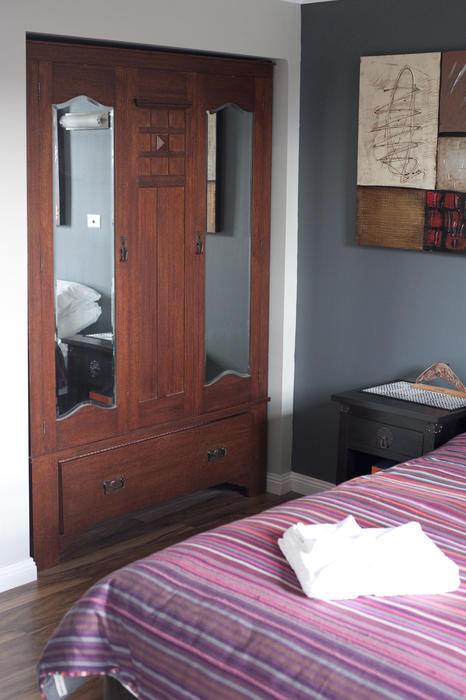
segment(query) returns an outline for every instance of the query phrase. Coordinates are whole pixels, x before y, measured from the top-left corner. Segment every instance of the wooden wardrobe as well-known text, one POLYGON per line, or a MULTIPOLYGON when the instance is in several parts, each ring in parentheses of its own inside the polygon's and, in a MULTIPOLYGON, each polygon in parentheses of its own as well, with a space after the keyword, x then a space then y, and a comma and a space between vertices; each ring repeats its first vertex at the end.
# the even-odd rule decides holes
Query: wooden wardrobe
POLYGON ((226 482, 241 485, 252 495, 265 489, 266 443, 272 70, 270 62, 88 44, 27 40, 30 423, 33 556, 40 570, 58 563, 61 553, 78 534, 95 524, 191 492, 226 482))

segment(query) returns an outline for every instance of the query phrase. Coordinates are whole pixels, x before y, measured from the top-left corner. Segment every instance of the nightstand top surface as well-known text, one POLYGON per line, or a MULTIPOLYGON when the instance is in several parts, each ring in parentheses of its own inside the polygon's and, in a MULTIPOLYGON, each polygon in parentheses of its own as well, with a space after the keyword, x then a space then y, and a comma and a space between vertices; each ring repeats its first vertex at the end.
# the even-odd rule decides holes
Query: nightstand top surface
POLYGON ((434 407, 408 401, 375 394, 363 391, 363 389, 356 389, 332 395, 331 399, 342 404, 363 408, 370 410, 379 410, 385 413, 393 413, 423 420, 448 422, 450 420, 454 420, 466 412, 466 408, 461 408, 450 410, 442 408, 434 407))

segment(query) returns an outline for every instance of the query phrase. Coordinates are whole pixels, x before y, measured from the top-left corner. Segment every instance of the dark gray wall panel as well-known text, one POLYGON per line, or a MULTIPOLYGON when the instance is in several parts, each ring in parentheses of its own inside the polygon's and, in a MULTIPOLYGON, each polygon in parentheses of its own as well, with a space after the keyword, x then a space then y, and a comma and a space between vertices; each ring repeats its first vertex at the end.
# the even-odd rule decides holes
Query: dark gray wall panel
POLYGON ((413 375, 437 360, 448 361, 461 378, 466 381, 466 257, 355 246, 357 137, 359 62, 360 55, 466 49, 466 0, 339 0, 302 6, 302 43, 298 289, 293 454, 293 470, 329 481, 335 480, 338 419, 337 406, 329 401, 332 393, 413 375))

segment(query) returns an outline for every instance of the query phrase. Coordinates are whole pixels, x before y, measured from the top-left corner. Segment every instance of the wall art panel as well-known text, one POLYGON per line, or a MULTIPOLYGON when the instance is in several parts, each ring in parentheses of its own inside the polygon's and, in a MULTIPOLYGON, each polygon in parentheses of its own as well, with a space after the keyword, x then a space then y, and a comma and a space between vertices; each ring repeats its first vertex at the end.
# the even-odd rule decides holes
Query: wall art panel
POLYGON ((358 198, 356 242, 360 244, 396 248, 450 252, 466 252, 465 196, 466 188, 466 50, 453 52, 371 56, 361 57, 359 110, 358 159, 358 198))
POLYGON ((439 131, 442 133, 453 132, 466 132, 466 51, 443 52, 442 57, 441 86, 440 97, 440 112, 439 131))
POLYGON ((440 136, 438 140, 437 174, 436 189, 441 190, 450 190, 464 192, 466 191, 466 136, 452 137, 440 136))
POLYGON ((427 191, 426 196, 425 229, 424 238, 424 249, 433 251, 456 252, 466 252, 466 235, 465 231, 466 211, 466 197, 465 193, 437 191, 427 191))
POLYGON ((435 187, 436 143, 437 139, 440 71, 440 53, 366 57, 361 58, 358 165, 358 185, 431 188, 435 187))
POLYGON ((358 187, 358 196, 357 242, 362 245, 370 245, 419 250, 423 249, 425 207, 426 202, 425 191, 400 188, 378 187, 358 187))

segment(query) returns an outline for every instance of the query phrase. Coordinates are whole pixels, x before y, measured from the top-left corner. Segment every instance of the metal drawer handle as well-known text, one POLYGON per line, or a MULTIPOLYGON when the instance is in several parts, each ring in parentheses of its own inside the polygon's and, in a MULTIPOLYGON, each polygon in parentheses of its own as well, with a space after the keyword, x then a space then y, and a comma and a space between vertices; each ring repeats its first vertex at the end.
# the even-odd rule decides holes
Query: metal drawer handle
POLYGON ((119 491, 125 487, 126 483, 126 479, 124 476, 120 476, 120 477, 109 480, 103 481, 102 485, 105 495, 110 495, 115 493, 119 491))
POLYGON ((380 449, 388 449, 391 445, 394 439, 393 434, 388 428, 379 428, 377 431, 377 443, 380 449))
POLYGON ((218 460, 223 458, 227 456, 227 451, 226 447, 219 447, 208 451, 207 454, 208 462, 210 462, 218 460))

